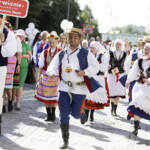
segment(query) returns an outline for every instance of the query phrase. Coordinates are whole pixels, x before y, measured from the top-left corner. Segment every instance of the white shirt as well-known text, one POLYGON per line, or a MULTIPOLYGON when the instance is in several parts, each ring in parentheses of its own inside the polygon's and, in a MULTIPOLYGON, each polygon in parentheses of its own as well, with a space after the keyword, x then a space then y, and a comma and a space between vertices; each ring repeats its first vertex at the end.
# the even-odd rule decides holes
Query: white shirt
MULTIPOLYGON (((129 83, 135 80, 138 80, 139 79, 140 71, 139 73, 140 70, 138 64, 138 60, 136 60, 133 66, 129 72, 126 83, 129 83)), ((144 59, 142 62, 142 66, 144 70, 143 74, 144 72, 144 75, 148 67, 150 67, 150 60, 148 60, 144 59)), ((150 81, 150 78, 147 79, 150 81)))
MULTIPOLYGON (((61 77, 62 75, 62 80, 66 81, 70 81, 74 83, 80 82, 84 81, 83 77, 79 77, 76 72, 75 70, 80 70, 79 61, 77 55, 78 54, 80 50, 80 46, 78 46, 73 52, 69 47, 65 48, 65 53, 62 60, 62 72, 61 77), (69 73, 65 72, 65 69, 68 67, 72 68, 72 72, 69 73)), ((99 69, 99 64, 98 62, 91 52, 89 52, 87 57, 88 63, 88 69, 87 67, 84 71, 87 76, 91 77, 98 73, 99 69)), ((59 90, 61 91, 70 92, 76 94, 86 94, 87 92, 87 87, 85 86, 79 86, 74 84, 73 87, 70 87, 62 81, 61 82, 59 86, 59 90)), ((53 75, 58 75, 59 69, 59 52, 53 59, 51 62, 51 63, 47 70, 47 74, 50 75, 55 74, 53 75)))
POLYGON ((8 30, 8 34, 6 39, 4 43, 2 45, 1 53, 3 57, 9 57, 14 56, 17 51, 17 42, 15 36, 15 35, 12 31, 8 30))
POLYGON ((129 72, 132 66, 132 54, 137 53, 138 53, 138 59, 144 57, 144 53, 143 50, 138 50, 138 48, 136 49, 131 50, 130 54, 127 58, 124 64, 124 66, 126 73, 130 73, 129 72))

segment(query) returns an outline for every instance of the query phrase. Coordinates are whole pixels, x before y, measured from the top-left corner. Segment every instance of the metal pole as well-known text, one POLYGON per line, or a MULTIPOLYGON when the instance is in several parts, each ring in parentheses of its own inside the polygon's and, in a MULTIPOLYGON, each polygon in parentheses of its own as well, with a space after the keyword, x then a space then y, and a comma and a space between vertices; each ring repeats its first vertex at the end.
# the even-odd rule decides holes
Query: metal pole
POLYGON ((19 19, 20 18, 16 17, 15 28, 17 31, 19 24, 19 19))
POLYGON ((69 20, 70 10, 70 0, 68 0, 68 7, 67 16, 67 20, 69 20))

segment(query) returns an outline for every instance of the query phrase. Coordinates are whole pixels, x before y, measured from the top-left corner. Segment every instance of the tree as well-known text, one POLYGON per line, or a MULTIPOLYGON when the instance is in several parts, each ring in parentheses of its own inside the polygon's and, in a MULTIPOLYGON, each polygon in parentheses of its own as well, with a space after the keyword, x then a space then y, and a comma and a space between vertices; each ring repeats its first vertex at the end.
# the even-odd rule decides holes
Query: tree
POLYGON ((86 5, 84 9, 81 13, 81 20, 83 25, 86 24, 88 24, 93 25, 94 29, 92 34, 89 34, 90 37, 95 36, 93 37, 100 36, 101 38, 101 35, 98 30, 98 21, 95 19, 94 18, 92 14, 92 12, 88 5, 86 5))

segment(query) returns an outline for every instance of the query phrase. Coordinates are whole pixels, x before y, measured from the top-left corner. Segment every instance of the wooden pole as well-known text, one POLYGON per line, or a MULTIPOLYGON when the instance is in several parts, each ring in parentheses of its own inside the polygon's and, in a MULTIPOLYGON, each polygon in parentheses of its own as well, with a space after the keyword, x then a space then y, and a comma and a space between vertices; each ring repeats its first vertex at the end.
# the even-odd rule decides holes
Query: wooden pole
MULTIPOLYGON (((3 15, 2 21, 0 25, 0 34, 4 33, 3 32, 3 30, 6 18, 6 15, 3 15)), ((1 38, 0 42, 0 46, 2 44, 3 40, 1 38)))

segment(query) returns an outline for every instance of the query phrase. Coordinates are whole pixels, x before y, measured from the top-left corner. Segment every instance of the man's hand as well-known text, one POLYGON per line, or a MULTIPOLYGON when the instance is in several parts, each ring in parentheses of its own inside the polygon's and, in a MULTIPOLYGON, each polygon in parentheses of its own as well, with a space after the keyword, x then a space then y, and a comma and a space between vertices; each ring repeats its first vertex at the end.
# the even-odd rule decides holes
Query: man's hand
POLYGON ((2 33, 0 33, 0 41, 3 42, 4 42, 4 34, 2 33))
POLYGON ((77 75, 81 77, 85 76, 85 72, 83 70, 79 70, 77 73, 77 75))

